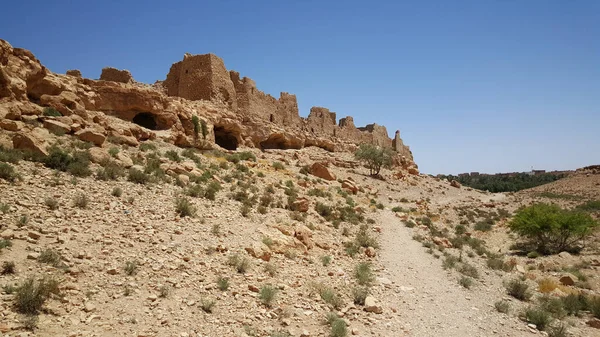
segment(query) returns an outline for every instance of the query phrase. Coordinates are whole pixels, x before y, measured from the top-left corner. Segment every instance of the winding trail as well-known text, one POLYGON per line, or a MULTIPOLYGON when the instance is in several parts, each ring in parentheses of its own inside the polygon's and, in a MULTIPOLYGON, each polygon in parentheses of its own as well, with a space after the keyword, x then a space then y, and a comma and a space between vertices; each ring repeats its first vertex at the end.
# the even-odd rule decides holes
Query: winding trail
POLYGON ((412 229, 405 227, 399 219, 388 209, 380 214, 380 222, 382 229, 381 244, 382 246, 380 260, 385 268, 381 275, 394 283, 397 289, 394 297, 383 300, 390 306, 397 308, 401 314, 401 328, 405 336, 522 336, 531 335, 525 324, 514 317, 498 313, 493 304, 502 297, 503 290, 501 280, 480 268, 481 280, 470 290, 465 289, 457 283, 458 276, 444 270, 441 265, 441 260, 428 253, 421 243, 412 239, 412 229))

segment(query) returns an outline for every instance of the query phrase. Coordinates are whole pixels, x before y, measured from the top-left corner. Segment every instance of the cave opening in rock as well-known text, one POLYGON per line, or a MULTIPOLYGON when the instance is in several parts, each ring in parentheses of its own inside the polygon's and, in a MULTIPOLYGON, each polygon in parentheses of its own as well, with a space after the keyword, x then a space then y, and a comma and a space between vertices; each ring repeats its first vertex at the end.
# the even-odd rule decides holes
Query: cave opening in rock
POLYGON ((215 143, 225 149, 230 150, 236 150, 238 146, 238 140, 236 136, 233 132, 227 130, 223 127, 219 126, 214 126, 215 143))
POLYGON ((158 128, 156 121, 154 117, 155 116, 150 113, 146 112, 142 112, 135 115, 132 121, 134 123, 141 126, 151 130, 157 130, 158 128))

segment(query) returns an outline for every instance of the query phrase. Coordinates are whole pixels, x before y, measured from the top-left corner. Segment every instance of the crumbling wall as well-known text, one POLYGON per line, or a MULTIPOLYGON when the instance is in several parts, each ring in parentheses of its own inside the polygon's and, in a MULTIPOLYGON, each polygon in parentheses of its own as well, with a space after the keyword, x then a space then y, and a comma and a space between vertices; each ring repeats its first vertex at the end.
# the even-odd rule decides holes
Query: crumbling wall
POLYGON ((213 54, 197 55, 192 55, 186 54, 183 60, 172 65, 172 66, 163 85, 166 89, 169 96, 176 96, 192 100, 212 100, 221 101, 227 104, 232 109, 237 109, 237 104, 236 93, 222 59, 213 54))
POLYGON ((230 77, 235 89, 237 100, 238 109, 241 114, 253 117, 283 126, 299 126, 301 121, 299 115, 296 96, 284 92, 280 93, 280 98, 278 99, 257 89, 254 81, 247 77, 241 78, 239 73, 235 71, 230 71, 230 77))
POLYGON ((309 115, 306 120, 305 127, 308 132, 317 136, 332 137, 337 137, 336 112, 330 112, 329 109, 322 107, 312 107, 310 111, 309 115))
POLYGON ((99 80, 116 82, 123 83, 133 83, 133 78, 131 74, 128 70, 121 70, 114 68, 110 67, 102 68, 102 72, 99 80))

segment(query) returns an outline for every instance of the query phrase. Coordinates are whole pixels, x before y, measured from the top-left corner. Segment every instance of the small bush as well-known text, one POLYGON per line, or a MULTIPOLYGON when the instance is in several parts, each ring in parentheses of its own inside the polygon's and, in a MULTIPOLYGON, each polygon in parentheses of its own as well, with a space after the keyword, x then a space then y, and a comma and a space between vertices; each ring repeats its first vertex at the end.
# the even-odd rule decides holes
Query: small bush
POLYGON ((134 260, 132 261, 127 261, 124 267, 124 272, 125 270, 126 275, 131 276, 135 275, 137 273, 138 269, 138 262, 134 260))
POLYGON ((45 107, 43 110, 43 114, 44 116, 53 117, 59 117, 63 115, 57 110, 53 107, 45 107))
POLYGON ((491 230, 494 223, 493 222, 491 219, 487 219, 487 220, 477 222, 474 226, 474 230, 486 232, 491 230))
POLYGON ((0 178, 8 181, 12 182, 16 181, 19 177, 19 175, 12 165, 8 164, 9 163, 0 162, 0 178))
POLYGON ((89 204, 89 200, 86 194, 80 193, 76 195, 73 201, 73 205, 79 208, 83 209, 87 208, 88 204, 89 204))
POLYGON ((556 325, 552 326, 547 330, 548 334, 548 337, 567 337, 571 335, 568 332, 567 327, 561 323, 561 324, 556 325))
POLYGON ((569 295, 560 298, 562 302, 562 305, 567 315, 571 315, 578 316, 582 310, 583 310, 587 307, 587 303, 586 298, 582 295, 569 294, 569 295))
POLYGON ((538 291, 541 293, 549 293, 553 291, 558 287, 558 283, 554 280, 550 278, 544 278, 538 281, 538 291))
POLYGON ((323 301, 328 304, 332 306, 334 309, 339 310, 343 305, 343 301, 339 295, 331 288, 330 287, 322 286, 320 290, 319 289, 319 294, 323 301))
POLYGON ((272 277, 276 275, 278 270, 276 265, 272 263, 266 263, 264 267, 264 271, 272 277))
POLYGON ((0 250, 5 248, 10 247, 12 246, 12 242, 10 240, 6 239, 0 239, 0 250))
POLYGON ((376 238, 370 235, 368 231, 368 227, 367 226, 361 225, 358 232, 357 233, 355 239, 355 243, 360 247, 369 248, 367 247, 379 248, 379 244, 376 238))
POLYGON ((478 269, 477 271, 476 267, 467 263, 463 263, 458 269, 458 271, 462 274, 476 279, 479 278, 478 269))
POLYGON ((331 337, 346 337, 348 333, 347 328, 347 323, 342 319, 338 318, 331 323, 331 334, 330 332, 331 337))
POLYGON ((285 169, 285 165, 283 163, 279 162, 278 163, 277 161, 272 163, 272 167, 276 170, 283 170, 285 169))
POLYGON ((549 324, 552 320, 550 313, 540 308, 535 308, 531 307, 525 310, 525 317, 528 322, 534 324, 538 330, 543 331, 549 324))
POLYGON ((111 195, 117 197, 121 197, 123 192, 122 193, 122 189, 119 187, 114 187, 111 193, 111 195))
POLYGON ((352 290, 352 295, 354 304, 360 305, 364 305, 365 303, 366 297, 367 297, 369 293, 369 289, 366 287, 354 287, 352 290))
POLYGON ((58 281, 51 278, 45 277, 37 281, 32 276, 23 282, 17 289, 14 298, 15 302, 15 306, 18 312, 25 314, 35 315, 39 312, 46 301, 52 294, 59 295, 58 281))
POLYGON ((510 303, 506 301, 498 301, 493 304, 498 312, 507 314, 510 310, 510 303))
POLYGON ((182 159, 177 151, 171 150, 169 150, 165 152, 165 156, 169 159, 175 162, 181 162, 182 160, 182 159))
POLYGON ((189 199, 188 199, 184 197, 177 197, 175 201, 175 209, 177 214, 181 217, 190 217, 195 216, 196 212, 196 209, 192 204, 189 199))
POLYGON ((207 187, 204 194, 204 197, 209 200, 213 201, 216 199, 216 195, 221 189, 221 184, 216 181, 211 181, 207 187))
POLYGON ((372 268, 370 263, 362 262, 356 266, 354 273, 354 277, 356 278, 358 284, 361 285, 370 285, 375 279, 374 274, 373 276, 372 268))
POLYGON ((46 198, 44 202, 45 204, 49 209, 54 210, 58 209, 58 202, 55 198, 49 197, 47 198, 46 198))
POLYGON ((528 301, 533 295, 529 288, 529 285, 525 282, 518 279, 513 279, 506 285, 507 293, 511 296, 517 299, 524 301, 528 301))
POLYGON ((113 161, 102 163, 103 167, 96 172, 96 179, 103 181, 116 180, 120 177, 125 175, 124 170, 117 164, 113 161))
POLYGON ((593 297, 588 298, 587 302, 589 311, 590 311, 595 318, 599 318, 600 320, 600 296, 591 296, 593 297))
POLYGON ((170 292, 170 288, 168 286, 164 285, 159 288, 159 295, 157 295, 161 298, 167 298, 170 292))
POLYGON ((270 285, 264 285, 260 290, 259 294, 259 298, 263 304, 267 306, 267 307, 271 307, 274 301, 277 294, 278 290, 270 285))
POLYGON ((447 255, 443 261, 442 264, 443 269, 451 269, 455 267, 459 259, 456 257, 452 255, 447 255))
POLYGON ((228 264, 233 267, 235 268, 238 273, 243 274, 247 271, 248 271, 251 265, 250 261, 246 257, 242 257, 241 258, 239 254, 235 254, 228 257, 228 264))
POLYGON ((2 265, 2 269, 0 273, 2 275, 14 274, 15 272, 15 262, 13 261, 4 261, 2 265))
POLYGON ((326 255, 321 257, 321 261, 323 266, 327 266, 331 263, 332 259, 333 258, 329 255, 326 255))
POLYGON ((39 262, 48 264, 58 268, 62 265, 62 258, 61 254, 57 251, 53 249, 44 249, 40 254, 37 260, 39 262))
POLYGON ((214 308, 214 306, 216 303, 216 301, 212 299, 206 298, 202 298, 200 302, 200 307, 204 312, 208 313, 212 313, 214 308))
POLYGON ((217 282, 218 288, 222 291, 227 291, 230 285, 229 280, 230 279, 225 277, 219 276, 218 280, 217 278, 217 282))
POLYGON ((549 312, 553 317, 558 318, 562 318, 567 315, 567 314, 563 306, 563 301, 559 298, 551 297, 547 295, 543 295, 539 300, 540 308, 547 312, 549 312))
POLYGON ((130 168, 128 174, 128 180, 131 182, 139 184, 145 184, 150 181, 150 176, 147 174, 137 169, 133 168, 130 168))

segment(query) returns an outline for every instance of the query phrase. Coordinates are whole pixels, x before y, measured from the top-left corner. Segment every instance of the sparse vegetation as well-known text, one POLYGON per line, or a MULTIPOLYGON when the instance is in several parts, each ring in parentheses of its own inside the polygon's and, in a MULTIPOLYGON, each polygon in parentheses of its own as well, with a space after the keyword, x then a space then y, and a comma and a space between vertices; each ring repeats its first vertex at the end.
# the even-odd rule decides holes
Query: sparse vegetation
POLYGON ((230 279, 222 276, 219 276, 217 280, 217 285, 219 289, 219 290, 224 291, 228 290, 228 289, 230 285, 229 280, 230 279))
POLYGON ((277 289, 270 285, 265 285, 260 288, 259 296, 259 300, 260 298, 262 304, 266 305, 267 307, 271 307, 274 301, 277 294, 277 289))
POLYGON ((546 328, 552 320, 550 313, 540 308, 529 307, 525 311, 524 315, 526 320, 530 323, 535 324, 537 329, 541 331, 545 330, 546 328))
POLYGON ((369 295, 369 291, 368 287, 354 287, 352 290, 352 295, 354 304, 360 305, 364 305, 366 297, 369 295))
POLYGON ((59 287, 58 288, 59 282, 55 279, 46 276, 38 280, 33 277, 30 277, 23 282, 16 290, 14 300, 17 311, 23 314, 35 315, 39 312, 46 301, 52 294, 56 295, 60 294, 59 287))
POLYGON ((192 204, 189 199, 180 196, 175 199, 175 209, 177 214, 181 217, 191 217, 195 216, 196 212, 196 207, 192 205, 192 204))
POLYGON ((524 281, 517 279, 513 279, 507 283, 506 288, 509 295, 513 297, 522 301, 528 301, 533 295, 529 288, 529 285, 524 281))
POLYGON ((212 313, 214 309, 216 302, 214 299, 204 298, 203 297, 200 301, 200 307, 204 312, 208 313, 212 313))
POLYGON ((250 260, 246 257, 242 257, 238 254, 234 254, 229 256, 228 260, 228 264, 233 267, 235 268, 238 273, 243 274, 247 271, 248 271, 251 265, 250 260))
POLYGON ((73 200, 73 205, 79 208, 83 209, 87 208, 87 207, 89 203, 89 199, 86 194, 82 193, 78 193, 73 200))
POLYGON ((122 189, 119 187, 114 187, 111 193, 111 195, 117 197, 121 197, 122 195, 122 189))
POLYGON ((503 313, 507 314, 510 310, 510 303, 507 301, 502 300, 494 303, 494 305, 497 311, 503 313))
POLYGON ((38 258, 38 262, 48 264, 58 268, 62 265, 62 255, 57 251, 53 249, 44 249, 40 254, 38 258))
POLYGON ((14 261, 4 261, 2 265, 2 269, 0 272, 1 275, 15 274, 15 267, 16 266, 14 261))
POLYGON ((127 261, 124 267, 124 272, 125 270, 126 275, 131 276, 135 275, 137 273, 138 269, 138 262, 134 260, 132 261, 127 261))
POLYGON ((354 272, 354 276, 357 281, 358 285, 370 285, 373 281, 374 283, 375 278, 372 271, 372 267, 370 263, 364 262, 360 262, 356 267, 354 272))

